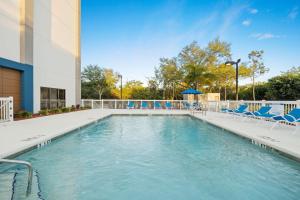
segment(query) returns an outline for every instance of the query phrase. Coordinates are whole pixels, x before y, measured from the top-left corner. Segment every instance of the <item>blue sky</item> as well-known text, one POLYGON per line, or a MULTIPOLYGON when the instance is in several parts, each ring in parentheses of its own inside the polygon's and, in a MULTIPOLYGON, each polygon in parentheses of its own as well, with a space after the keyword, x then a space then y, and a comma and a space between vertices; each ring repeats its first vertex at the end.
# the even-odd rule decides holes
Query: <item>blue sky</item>
POLYGON ((293 66, 300 66, 300 0, 255 0, 251 1, 223 0, 216 1, 206 0, 82 0, 82 66, 89 64, 97 64, 103 67, 109 67, 122 74, 125 80, 140 80, 145 82, 147 77, 153 76, 154 67, 158 65, 160 57, 175 57, 183 47, 195 40, 203 47, 211 40, 217 37, 232 44, 233 59, 241 58, 243 62, 247 60, 247 55, 252 50, 264 50, 265 65, 270 68, 270 72, 259 79, 265 80, 286 70, 293 66))

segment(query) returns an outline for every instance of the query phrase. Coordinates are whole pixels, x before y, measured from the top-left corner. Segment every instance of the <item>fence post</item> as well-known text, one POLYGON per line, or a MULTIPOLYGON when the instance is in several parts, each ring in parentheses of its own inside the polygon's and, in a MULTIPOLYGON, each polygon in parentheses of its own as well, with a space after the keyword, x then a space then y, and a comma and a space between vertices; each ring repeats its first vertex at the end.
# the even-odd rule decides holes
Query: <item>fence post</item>
POLYGON ((266 105, 265 100, 262 100, 261 106, 265 106, 266 105))
POLYGON ((299 108, 300 108, 300 100, 296 100, 296 105, 297 103, 296 107, 299 108))
POLYGON ((117 107, 117 102, 115 98, 115 110, 117 107))
POLYGON ((102 111, 104 107, 103 103, 104 105, 103 98, 101 101, 102 106, 101 104, 102 111))
POLYGON ((9 97, 9 121, 13 121, 13 97, 9 97))
POLYGON ((94 108, 94 101, 93 98, 91 104, 93 105, 91 106, 93 110, 94 108))

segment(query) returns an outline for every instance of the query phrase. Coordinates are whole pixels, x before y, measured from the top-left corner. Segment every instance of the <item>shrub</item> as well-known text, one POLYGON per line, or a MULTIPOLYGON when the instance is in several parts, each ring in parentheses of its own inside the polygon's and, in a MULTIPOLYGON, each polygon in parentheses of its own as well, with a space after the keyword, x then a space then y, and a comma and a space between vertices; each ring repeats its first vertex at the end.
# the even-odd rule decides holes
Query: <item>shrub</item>
POLYGON ((71 112, 70 111, 71 109, 69 107, 65 107, 61 109, 63 113, 71 112))
POLYGON ((51 114, 57 114, 62 112, 61 109, 57 108, 55 109, 53 109, 49 111, 51 114))
POLYGON ((71 107, 71 111, 76 111, 76 108, 73 104, 71 107))
POLYGON ((32 113, 30 112, 25 111, 22 113, 22 117, 27 118, 31 118, 32 117, 32 113))
POLYGON ((81 108, 80 104, 77 104, 76 107, 77 111, 78 110, 81 108))
POLYGON ((20 111, 14 114, 15 119, 16 118, 31 118, 32 117, 32 113, 30 112, 24 111, 20 111))
POLYGON ((48 109, 44 109, 46 110, 40 110, 39 113, 41 115, 48 115, 49 113, 48 109))
POLYGON ((14 118, 21 118, 22 117, 22 113, 25 111, 20 111, 15 113, 14 114, 14 118))

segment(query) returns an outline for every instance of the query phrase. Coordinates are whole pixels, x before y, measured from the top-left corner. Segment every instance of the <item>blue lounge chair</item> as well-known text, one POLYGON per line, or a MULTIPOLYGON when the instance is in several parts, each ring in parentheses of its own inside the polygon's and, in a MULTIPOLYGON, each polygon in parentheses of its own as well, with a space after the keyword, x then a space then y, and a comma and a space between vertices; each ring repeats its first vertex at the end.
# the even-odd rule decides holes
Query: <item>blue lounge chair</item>
POLYGON ((269 111, 270 111, 272 107, 268 106, 262 106, 261 108, 256 111, 252 112, 246 112, 242 113, 246 116, 255 117, 262 117, 267 116, 268 113, 269 115, 269 111))
POLYGON ((127 107, 129 109, 134 109, 135 105, 133 101, 129 101, 127 107))
POLYGON ((235 114, 241 114, 245 113, 247 108, 248 108, 248 105, 244 104, 241 105, 240 104, 238 108, 233 110, 231 109, 226 109, 226 111, 224 112, 235 114))
POLYGON ((274 128, 279 122, 283 122, 292 124, 297 125, 298 122, 299 124, 300 118, 300 108, 295 108, 292 110, 287 114, 283 115, 273 116, 272 118, 276 123, 271 127, 274 128))
POLYGON ((160 103, 161 102, 155 101, 154 104, 154 109, 162 109, 162 107, 160 103))
POLYGON ((172 109, 172 105, 171 102, 166 102, 165 105, 166 109, 172 109))
POLYGON ((183 108, 185 109, 189 109, 187 110, 191 109, 191 104, 187 102, 183 102, 183 108))
POLYGON ((202 109, 202 105, 197 102, 194 102, 192 106, 192 109, 198 111, 202 109))
POLYGON ((142 101, 141 106, 142 109, 148 109, 148 103, 144 101, 142 101))

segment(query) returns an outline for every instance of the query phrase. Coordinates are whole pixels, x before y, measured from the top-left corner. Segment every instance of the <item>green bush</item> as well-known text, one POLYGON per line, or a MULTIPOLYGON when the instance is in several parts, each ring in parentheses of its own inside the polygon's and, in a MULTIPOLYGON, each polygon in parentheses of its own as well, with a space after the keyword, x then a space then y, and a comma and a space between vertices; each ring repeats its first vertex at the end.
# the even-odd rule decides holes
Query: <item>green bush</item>
POLYGON ((14 118, 21 118, 22 117, 22 113, 25 111, 20 111, 15 113, 14 114, 14 118))
POLYGON ((44 109, 46 110, 40 110, 39 113, 41 115, 49 115, 49 113, 48 109, 44 109))
POLYGON ((57 114, 62 112, 62 110, 58 108, 54 109, 53 109, 49 111, 51 114, 57 114))
POLYGON ((76 111, 76 108, 73 104, 70 109, 72 110, 70 111, 76 111))
POLYGON ((81 105, 80 110, 84 110, 91 109, 91 106, 82 106, 81 105))
POLYGON ((32 117, 32 113, 30 112, 24 111, 22 114, 23 117, 26 118, 31 118, 32 117))
POLYGON ((61 109, 63 113, 66 113, 71 111, 72 110, 68 107, 65 107, 61 109))
POLYGON ((30 112, 24 111, 20 111, 14 114, 15 119, 16 118, 31 118, 32 117, 32 113, 30 112))

